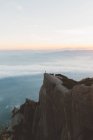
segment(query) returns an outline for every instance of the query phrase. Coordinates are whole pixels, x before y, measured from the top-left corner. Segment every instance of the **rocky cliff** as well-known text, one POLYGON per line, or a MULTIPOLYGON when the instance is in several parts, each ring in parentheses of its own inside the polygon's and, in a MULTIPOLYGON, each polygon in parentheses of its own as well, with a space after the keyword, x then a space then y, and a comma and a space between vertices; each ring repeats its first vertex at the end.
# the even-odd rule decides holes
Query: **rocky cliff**
POLYGON ((26 99, 26 102, 18 109, 14 108, 12 112, 12 120, 10 125, 2 134, 2 140, 93 140, 93 84, 93 80, 92 78, 88 78, 78 82, 59 74, 55 75, 46 74, 45 72, 44 77, 44 79, 43 84, 40 90, 39 97, 39 102, 36 103, 36 102, 26 99))

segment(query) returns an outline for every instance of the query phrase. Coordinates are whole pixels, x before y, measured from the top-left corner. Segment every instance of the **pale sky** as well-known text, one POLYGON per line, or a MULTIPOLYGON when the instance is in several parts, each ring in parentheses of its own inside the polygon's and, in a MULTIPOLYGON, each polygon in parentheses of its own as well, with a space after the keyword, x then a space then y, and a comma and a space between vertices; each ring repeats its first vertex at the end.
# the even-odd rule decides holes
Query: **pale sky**
POLYGON ((93 0, 0 0, 0 49, 50 49, 57 48, 55 49, 68 48, 83 48, 88 49, 88 47, 92 49, 93 47, 93 0))

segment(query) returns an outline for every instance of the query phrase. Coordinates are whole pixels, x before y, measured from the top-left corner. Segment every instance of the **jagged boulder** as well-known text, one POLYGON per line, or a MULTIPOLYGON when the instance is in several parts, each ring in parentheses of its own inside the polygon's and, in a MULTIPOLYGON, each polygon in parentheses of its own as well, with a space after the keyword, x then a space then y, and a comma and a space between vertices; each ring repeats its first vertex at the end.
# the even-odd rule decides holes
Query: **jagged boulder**
POLYGON ((37 103, 33 101, 31 101, 27 99, 25 103, 18 109, 14 108, 16 109, 13 110, 12 121, 10 125, 7 130, 10 140, 93 140, 93 84, 93 80, 92 78, 88 78, 80 81, 75 81, 64 76, 59 74, 56 75, 44 73, 44 79, 43 84, 40 90, 39 97, 39 102, 37 103))
MULTIPOLYGON (((6 138, 6 140, 27 140, 33 139, 32 130, 32 128, 34 116, 35 111, 38 105, 39 104, 35 102, 27 99, 26 98, 26 102, 22 105, 21 105, 19 109, 14 108, 14 110, 12 112, 12 119, 9 127, 8 128, 6 133, 3 133, 3 137, 5 138, 7 135, 8 139, 6 138)), ((5 140, 5 139, 2 139, 4 140, 5 140)))

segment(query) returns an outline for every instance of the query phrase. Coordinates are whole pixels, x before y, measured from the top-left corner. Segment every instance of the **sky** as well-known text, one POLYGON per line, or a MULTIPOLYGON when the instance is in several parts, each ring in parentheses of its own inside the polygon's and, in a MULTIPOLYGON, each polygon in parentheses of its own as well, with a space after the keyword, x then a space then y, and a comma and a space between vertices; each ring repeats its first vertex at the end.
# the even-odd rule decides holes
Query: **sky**
POLYGON ((93 0, 0 0, 0 50, 17 49, 15 50, 24 49, 53 49, 70 48, 75 49, 79 48, 88 49, 93 49, 93 0))

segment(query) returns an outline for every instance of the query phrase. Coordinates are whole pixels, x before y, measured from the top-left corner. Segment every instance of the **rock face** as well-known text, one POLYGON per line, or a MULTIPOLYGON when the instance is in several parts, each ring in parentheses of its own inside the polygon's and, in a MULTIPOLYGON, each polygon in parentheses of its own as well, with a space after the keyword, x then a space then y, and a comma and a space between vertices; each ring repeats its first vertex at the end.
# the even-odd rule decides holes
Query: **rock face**
POLYGON ((3 133, 2 136, 5 136, 6 134, 7 132, 8 138, 5 140, 93 140, 93 85, 93 81, 92 77, 91 79, 88 78, 78 82, 68 78, 62 75, 58 74, 56 76, 48 74, 44 74, 44 79, 43 84, 40 90, 39 97, 39 102, 35 102, 27 99, 25 103, 18 109, 15 108, 12 113, 13 113, 12 117, 12 121, 5 134, 5 135, 3 133))

